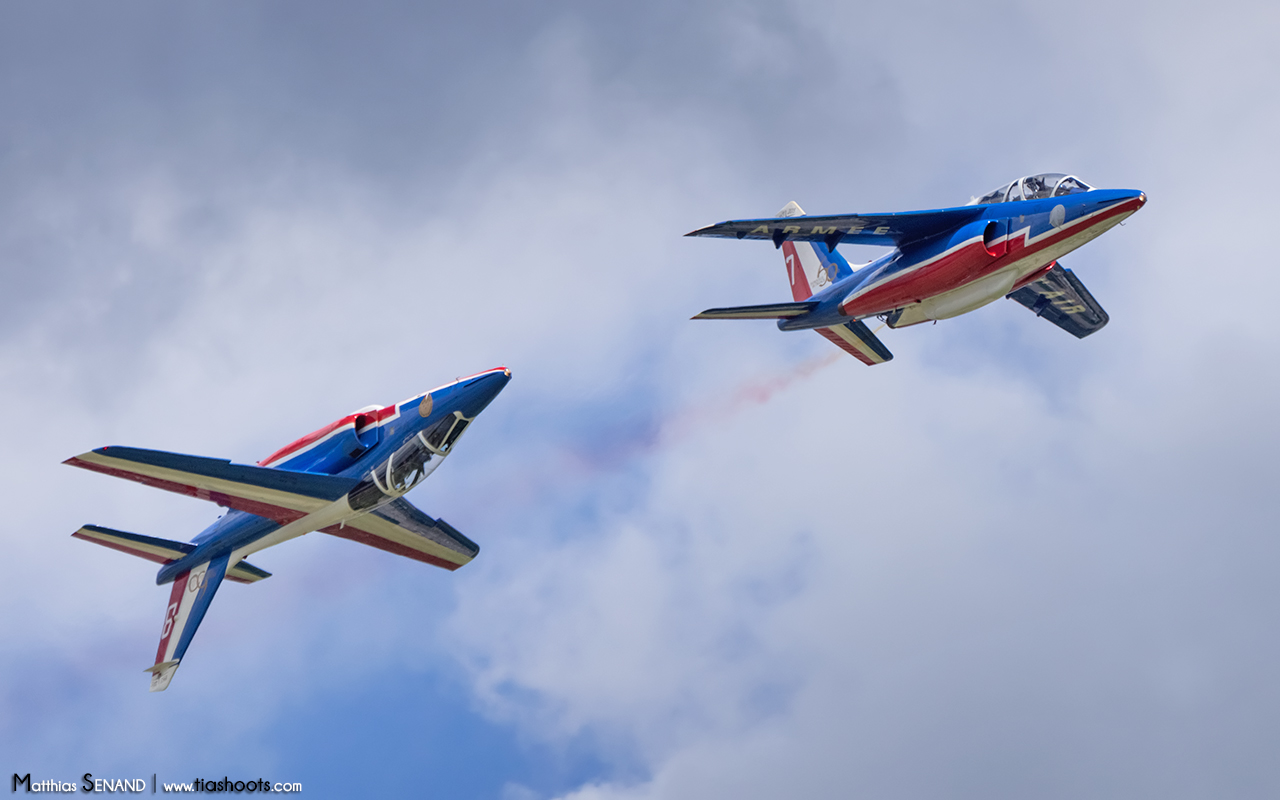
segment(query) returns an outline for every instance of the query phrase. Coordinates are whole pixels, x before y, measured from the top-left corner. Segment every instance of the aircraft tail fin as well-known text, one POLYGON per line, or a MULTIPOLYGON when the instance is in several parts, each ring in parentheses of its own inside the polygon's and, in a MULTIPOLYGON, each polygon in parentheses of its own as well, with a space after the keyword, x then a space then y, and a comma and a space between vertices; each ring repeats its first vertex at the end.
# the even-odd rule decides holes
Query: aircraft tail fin
MULTIPOLYGON (((246 583, 269 577, 269 573, 243 561, 228 568, 230 554, 226 554, 179 573, 174 579, 163 623, 155 664, 145 670, 151 674, 150 692, 165 691, 223 579, 246 583)), ((195 550, 196 545, 135 534, 94 525, 85 525, 72 536, 152 561, 167 564, 182 558, 195 550)))
POLYGON ((144 671, 151 673, 150 692, 164 691, 168 686, 227 571, 229 555, 224 555, 179 574, 175 578, 166 610, 155 664, 144 671))
MULTIPOLYGON (((834 250, 835 240, 829 244, 819 241, 796 241, 787 240, 780 243, 794 300, 798 302, 805 301, 838 280, 852 274, 852 268, 844 257, 834 250)), ((805 212, 792 200, 778 212, 777 217, 781 218, 803 216, 805 212)))

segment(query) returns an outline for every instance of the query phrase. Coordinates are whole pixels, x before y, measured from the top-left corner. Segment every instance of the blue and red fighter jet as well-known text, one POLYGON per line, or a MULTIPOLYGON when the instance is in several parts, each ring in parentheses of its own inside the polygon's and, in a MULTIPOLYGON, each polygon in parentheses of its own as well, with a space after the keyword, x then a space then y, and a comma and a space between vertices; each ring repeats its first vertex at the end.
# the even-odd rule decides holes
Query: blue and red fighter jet
POLYGON ((1075 176, 1049 172, 1022 178, 959 207, 883 214, 808 216, 792 201, 775 218, 734 220, 695 230, 687 236, 770 240, 783 251, 794 302, 707 310, 694 319, 777 319, 780 330, 813 329, 865 364, 873 365, 893 359, 891 353, 862 320, 877 316, 892 329, 957 316, 1006 296, 1081 339, 1106 325, 1110 318, 1075 275, 1056 260, 1120 223, 1146 204, 1143 191, 1094 189, 1075 176), (865 265, 853 266, 835 249, 842 242, 892 247, 889 253, 865 265))
POLYGON ((439 467, 465 429, 510 381, 510 370, 501 367, 462 379, 388 407, 372 406, 346 416, 290 444, 255 465, 234 464, 225 460, 116 446, 100 448, 69 459, 65 463, 216 503, 230 510, 187 544, 87 524, 72 535, 162 564, 156 584, 173 583, 149 687, 154 692, 167 688, 222 580, 252 583, 271 575, 242 559, 259 550, 317 530, 454 571, 478 555, 478 546, 443 520, 430 518, 401 497, 439 467))

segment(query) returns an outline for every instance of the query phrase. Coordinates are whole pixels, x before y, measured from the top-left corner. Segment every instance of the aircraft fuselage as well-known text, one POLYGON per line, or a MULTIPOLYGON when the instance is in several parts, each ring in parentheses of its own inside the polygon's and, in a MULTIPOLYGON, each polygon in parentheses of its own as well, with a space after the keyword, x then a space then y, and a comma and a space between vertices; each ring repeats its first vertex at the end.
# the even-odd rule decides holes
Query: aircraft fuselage
POLYGON ((820 328, 858 319, 885 315, 891 328, 957 316, 1004 297, 1044 273, 1059 258, 1122 222, 1146 203, 1145 193, 1127 190, 1096 190, 1060 197, 985 205, 981 216, 955 230, 896 248, 811 297, 820 304, 811 313, 779 320, 778 327, 784 330, 820 328))

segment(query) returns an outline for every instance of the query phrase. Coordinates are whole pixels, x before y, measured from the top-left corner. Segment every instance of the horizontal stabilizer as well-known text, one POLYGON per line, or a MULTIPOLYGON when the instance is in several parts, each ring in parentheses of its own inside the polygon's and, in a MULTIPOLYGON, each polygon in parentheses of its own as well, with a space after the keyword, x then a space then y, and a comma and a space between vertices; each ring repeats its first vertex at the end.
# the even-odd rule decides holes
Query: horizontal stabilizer
POLYGON ((1044 276, 1009 294, 1008 297, 1078 338, 1083 338, 1099 330, 1109 322, 1109 316, 1073 272, 1055 264, 1044 276))
POLYGON ((146 559, 161 564, 168 564, 181 558, 194 550, 196 545, 125 532, 94 525, 85 525, 75 532, 72 536, 146 559))
MULTIPOLYGON (((135 534, 94 525, 85 525, 72 536, 162 564, 169 564, 197 549, 194 544, 179 542, 135 534)), ((271 576, 271 574, 242 560, 226 572, 226 579, 242 583, 251 583, 271 576)))
POLYGON ((897 246, 929 238, 957 228, 981 216, 986 211, 982 206, 880 214, 831 215, 825 216, 796 216, 726 221, 690 232, 686 236, 770 240, 779 248, 784 241, 822 242, 830 249, 841 243, 886 246, 897 246))
POLYGON ((242 560, 235 566, 227 570, 225 579, 241 583, 252 583, 270 577, 271 573, 256 567, 242 560))
POLYGON ((774 319, 789 318, 803 315, 811 312, 818 306, 818 302, 792 302, 760 305, 707 309, 691 319, 774 319))
POLYGON ((228 460, 117 446, 98 448, 70 459, 63 463, 142 483, 149 486, 213 502, 286 524, 317 510, 345 496, 357 483, 356 479, 247 465, 233 464, 228 460))
POLYGON ((479 546, 441 519, 433 519, 402 498, 394 501, 345 523, 324 528, 323 532, 447 569, 454 570, 472 560, 479 553, 479 546))
POLYGON ((860 321, 852 321, 843 325, 816 329, 818 333, 865 364, 874 365, 892 360, 893 355, 866 325, 860 321))

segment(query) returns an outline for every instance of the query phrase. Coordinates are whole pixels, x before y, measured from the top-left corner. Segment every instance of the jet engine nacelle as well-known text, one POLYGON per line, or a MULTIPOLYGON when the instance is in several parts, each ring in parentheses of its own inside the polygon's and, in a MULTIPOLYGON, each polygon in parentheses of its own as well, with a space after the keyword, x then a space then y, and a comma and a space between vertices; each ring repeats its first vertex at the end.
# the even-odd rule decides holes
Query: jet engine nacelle
POLYGON ((331 441, 325 443, 324 450, 329 456, 339 454, 354 461, 379 443, 381 429, 377 424, 377 417, 371 413, 356 413, 353 425, 335 435, 331 441))
POLYGON ((1008 233, 1009 227, 1007 219, 987 221, 983 229, 983 243, 988 255, 998 257, 1006 255, 1008 247, 1008 233))
POLYGON ((287 463, 290 470, 307 471, 315 464, 326 463, 332 469, 343 469, 379 443, 381 434, 376 407, 369 407, 342 418, 298 440, 259 462, 260 466, 278 466, 287 463))
POLYGON ((899 328, 924 322, 946 319, 966 313, 1003 297, 1011 291, 1017 276, 994 264, 1007 253, 1008 220, 978 220, 960 227, 943 242, 930 245, 940 254, 955 254, 953 260, 933 279, 940 284, 949 284, 955 288, 896 309, 888 314, 886 321, 891 328, 899 328), (983 275, 994 267, 999 271, 983 275), (980 239, 981 247, 973 246, 980 239))
POLYGON ((377 424, 377 418, 371 414, 361 413, 356 416, 355 423, 350 432, 351 441, 345 452, 352 457, 357 457, 373 447, 379 442, 381 429, 377 424))

